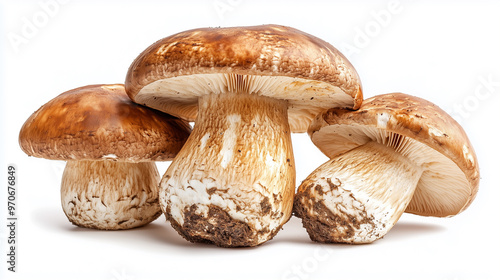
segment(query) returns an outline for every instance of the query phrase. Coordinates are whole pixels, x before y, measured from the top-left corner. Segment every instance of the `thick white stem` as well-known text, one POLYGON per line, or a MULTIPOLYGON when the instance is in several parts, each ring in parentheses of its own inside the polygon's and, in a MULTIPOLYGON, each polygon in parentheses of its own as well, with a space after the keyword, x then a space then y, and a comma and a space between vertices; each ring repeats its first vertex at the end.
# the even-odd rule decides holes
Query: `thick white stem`
POLYGON ((126 229, 142 226, 151 222, 161 215, 161 211, 158 201, 158 183, 160 179, 155 163, 151 162, 130 163, 110 161, 68 161, 63 174, 61 189, 62 207, 69 220, 77 226, 107 230, 126 229))
POLYGON ((289 218, 291 214, 295 184, 295 172, 290 133, 287 117, 287 102, 264 97, 245 94, 229 93, 229 94, 211 94, 200 98, 198 116, 192 133, 184 146, 166 172, 160 185, 160 204, 175 228, 188 240, 195 241, 212 242, 220 246, 255 246, 273 237, 279 229, 289 218))
POLYGON ((400 217, 411 200, 416 187, 422 173, 422 168, 395 151, 392 147, 374 142, 370 142, 364 145, 331 159, 313 172, 299 187, 294 204, 294 209, 297 215, 302 218, 304 226, 313 240, 321 242, 362 243, 370 243, 382 237, 390 230, 400 217))

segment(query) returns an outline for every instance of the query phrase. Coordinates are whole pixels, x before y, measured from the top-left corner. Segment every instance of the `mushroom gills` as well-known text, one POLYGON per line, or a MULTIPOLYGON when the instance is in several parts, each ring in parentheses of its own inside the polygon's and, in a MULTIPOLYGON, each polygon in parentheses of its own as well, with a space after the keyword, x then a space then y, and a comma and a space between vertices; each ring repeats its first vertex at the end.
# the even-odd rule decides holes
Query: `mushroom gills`
MULTIPOLYGON (((253 246, 258 245, 272 238, 291 215, 295 182, 295 170, 291 142, 290 129, 287 118, 287 101, 239 92, 221 94, 211 94, 200 97, 198 114, 193 131, 186 143, 166 172, 160 184, 160 204, 167 217, 179 233, 188 240, 196 242, 207 242, 226 247, 253 246)), ((237 92, 242 87, 234 87, 237 92)))
POLYGON ((109 230, 128 229, 145 225, 153 221, 161 215, 161 211, 158 201, 158 184, 160 177, 154 162, 141 162, 135 163, 106 160, 95 161, 84 160, 80 161, 68 161, 64 171, 61 186, 62 207, 68 219, 75 225, 89 228, 109 230))
POLYGON ((434 212, 433 216, 445 217, 452 216, 462 211, 467 200, 471 195, 470 185, 463 171, 447 156, 429 147, 425 144, 406 136, 402 139, 397 140, 401 135, 384 129, 356 124, 326 126, 313 135, 315 144, 320 148, 322 152, 331 158, 372 141, 388 145, 400 144, 396 148, 403 155, 424 169, 416 190, 405 212, 421 215, 427 215, 434 212), (432 180, 436 178, 446 178, 446 180, 432 180), (438 197, 446 199, 434 199, 438 197))
POLYGON ((352 107, 353 99, 340 88, 329 83, 302 78, 282 76, 243 75, 232 73, 214 73, 210 74, 199 74, 185 75, 161 79, 144 86, 136 97, 136 102, 158 110, 167 112, 173 116, 182 117, 190 121, 194 121, 197 114, 198 98, 208 94, 223 94, 235 92, 278 99, 287 100, 289 107, 289 124, 292 128, 297 127, 307 127, 321 108, 352 107), (314 111, 310 108, 320 108, 314 111), (298 116, 306 116, 305 118, 298 116))
POLYGON ((410 160, 404 155, 411 146, 411 139, 390 132, 384 143, 370 142, 332 158, 317 169, 300 185, 294 203, 295 214, 300 217, 312 240, 320 242, 333 243, 370 243, 382 237, 390 230, 400 217, 410 202, 423 171, 422 167, 415 162, 410 160))

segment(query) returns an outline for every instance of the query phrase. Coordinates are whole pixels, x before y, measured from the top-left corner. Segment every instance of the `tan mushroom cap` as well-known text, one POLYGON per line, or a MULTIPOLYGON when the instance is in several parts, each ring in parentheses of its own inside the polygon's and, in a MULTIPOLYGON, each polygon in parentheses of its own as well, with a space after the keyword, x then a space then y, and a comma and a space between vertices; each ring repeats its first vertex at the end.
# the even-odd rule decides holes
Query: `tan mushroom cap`
POLYGON ((390 134, 399 134, 409 139, 405 147, 399 147, 407 157, 423 167, 424 171, 420 179, 412 199, 405 212, 426 216, 435 216, 442 217, 456 215, 468 207, 477 194, 479 182, 479 168, 474 150, 466 134, 461 126, 444 111, 434 104, 423 99, 401 93, 393 93, 373 97, 364 101, 359 110, 355 111, 339 109, 331 109, 317 116, 310 126, 308 131, 314 144, 326 155, 331 158, 371 141, 375 141, 395 147, 400 143, 386 143, 392 139, 401 139, 397 137, 390 137, 390 134))
POLYGON ((304 132, 315 115, 324 110, 335 107, 358 108, 362 100, 362 93, 360 80, 355 70, 348 60, 330 44, 318 38, 293 28, 275 25, 222 28, 203 28, 186 31, 165 38, 153 44, 140 54, 129 68, 125 84, 128 95, 136 102, 193 122, 197 116, 198 97, 211 93, 220 94, 231 92, 252 94, 287 100, 290 127, 293 132, 304 132))
POLYGON ((43 158, 58 160, 99 160, 103 159, 132 162, 172 160, 179 151, 189 135, 191 129, 188 123, 161 112, 135 104, 128 97, 122 84, 112 85, 91 85, 74 89, 61 94, 44 105, 30 116, 21 129, 19 137, 19 142, 22 149, 27 155, 43 158))

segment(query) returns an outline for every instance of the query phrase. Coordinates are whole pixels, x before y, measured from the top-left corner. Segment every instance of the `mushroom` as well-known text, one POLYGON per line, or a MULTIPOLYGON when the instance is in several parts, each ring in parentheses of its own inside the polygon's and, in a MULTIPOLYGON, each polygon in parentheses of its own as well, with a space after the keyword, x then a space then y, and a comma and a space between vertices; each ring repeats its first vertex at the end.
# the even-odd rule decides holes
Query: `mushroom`
POLYGON ((67 161, 61 184, 62 207, 69 220, 74 224, 82 227, 111 230, 132 228, 144 225, 156 219, 162 213, 158 201, 158 185, 160 178, 154 161, 171 160, 178 152, 190 133, 190 127, 188 123, 161 112, 135 104, 127 97, 123 84, 113 85, 94 85, 82 87, 65 92, 51 100, 30 116, 21 129, 19 137, 19 142, 22 149, 28 155, 42 158, 67 161))
POLYGON ((160 202, 162 209, 173 226, 183 237, 192 242, 207 242, 226 247, 258 245, 272 238, 291 215, 295 185, 295 167, 291 144, 291 132, 304 132, 316 114, 331 107, 358 108, 363 98, 358 75, 348 60, 331 45, 313 36, 292 28, 272 25, 250 27, 204 28, 182 32, 165 38, 148 47, 130 66, 125 83, 128 95, 136 102, 163 111, 189 121, 195 121, 193 132, 165 174, 160 184, 160 202))
POLYGON ((300 217, 312 240, 320 242, 361 243, 370 243, 384 236, 393 226, 404 212, 425 216, 448 217, 460 213, 470 205, 477 193, 479 181, 479 170, 475 153, 462 127, 445 112, 435 105, 423 99, 400 93, 395 93, 378 96, 365 100, 358 111, 332 109, 318 115, 311 124, 308 131, 314 144, 331 159, 310 174, 298 188, 294 201, 294 214, 300 217))

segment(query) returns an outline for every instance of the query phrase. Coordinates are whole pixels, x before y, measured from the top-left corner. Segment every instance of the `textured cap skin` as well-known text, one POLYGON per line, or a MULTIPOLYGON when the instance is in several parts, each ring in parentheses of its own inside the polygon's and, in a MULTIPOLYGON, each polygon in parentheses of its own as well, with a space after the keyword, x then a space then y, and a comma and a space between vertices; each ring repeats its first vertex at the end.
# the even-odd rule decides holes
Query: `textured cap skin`
MULTIPOLYGON (((141 53, 129 68, 125 84, 127 92, 132 99, 137 102, 136 97, 143 87, 158 80, 181 76, 197 74, 229 73, 237 75, 252 75, 300 78, 309 80, 325 82, 341 89, 345 94, 351 98, 349 108, 358 108, 363 98, 360 79, 350 62, 337 50, 330 44, 318 38, 293 28, 275 25, 263 25, 259 26, 220 28, 203 28, 186 31, 165 38, 156 42, 141 53)), ((296 127, 291 123, 293 131, 300 130, 305 131, 309 122, 302 128, 296 127)), ((194 116, 188 114, 183 112, 187 119, 194 120, 194 116)), ((304 103, 309 102, 310 96, 304 98, 304 103)), ((186 106, 181 102, 178 106, 186 106)))
MULTIPOLYGON (((468 207, 477 194, 480 176, 478 163, 474 150, 464 130, 451 116, 434 104, 424 99, 401 93, 392 93, 373 97, 365 100, 359 109, 355 111, 340 109, 332 109, 318 115, 309 127, 308 134, 321 151, 326 150, 326 147, 317 144, 320 139, 314 135, 322 129, 331 125, 355 125, 381 128, 416 140, 443 154, 454 162, 464 174, 470 186, 470 196, 467 203, 462 210, 468 207)), ((331 158, 348 150, 337 149, 329 151, 326 155, 331 158)), ((408 208, 406 212, 418 214, 433 215, 429 213, 416 213, 408 208)), ((346 147, 351 146, 347 143, 346 147)))
POLYGON ((189 124, 170 115, 135 104, 127 97, 123 84, 113 85, 91 85, 74 89, 61 94, 44 105, 30 116, 21 129, 19 137, 19 142, 22 149, 27 155, 43 158, 58 160, 99 160, 104 159, 134 162, 171 160, 181 148, 191 131, 189 124))

